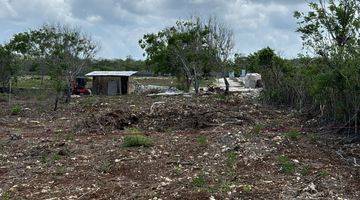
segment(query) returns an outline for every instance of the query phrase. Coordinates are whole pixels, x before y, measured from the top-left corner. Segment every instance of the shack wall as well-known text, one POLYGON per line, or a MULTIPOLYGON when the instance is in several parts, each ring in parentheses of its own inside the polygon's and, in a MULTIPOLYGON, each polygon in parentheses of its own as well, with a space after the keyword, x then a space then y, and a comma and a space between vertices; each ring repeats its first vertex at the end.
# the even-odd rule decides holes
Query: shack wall
POLYGON ((113 77, 103 76, 105 77, 95 76, 97 77, 93 77, 93 84, 92 89, 94 94, 99 95, 111 95, 109 96, 117 95, 133 93, 134 92, 134 88, 131 77, 113 77))

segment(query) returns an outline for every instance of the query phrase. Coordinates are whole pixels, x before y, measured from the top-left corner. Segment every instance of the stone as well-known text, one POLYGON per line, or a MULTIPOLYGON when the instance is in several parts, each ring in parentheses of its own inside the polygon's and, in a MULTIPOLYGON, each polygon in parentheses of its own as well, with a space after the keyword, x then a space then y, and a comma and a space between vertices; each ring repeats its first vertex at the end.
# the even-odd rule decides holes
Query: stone
POLYGON ((13 133, 9 134, 9 139, 12 140, 19 140, 23 138, 23 136, 19 133, 13 133))
POLYGON ((245 77, 244 81, 245 83, 245 87, 248 88, 253 88, 253 89, 257 88, 261 88, 262 86, 262 78, 260 74, 256 73, 248 73, 245 77))

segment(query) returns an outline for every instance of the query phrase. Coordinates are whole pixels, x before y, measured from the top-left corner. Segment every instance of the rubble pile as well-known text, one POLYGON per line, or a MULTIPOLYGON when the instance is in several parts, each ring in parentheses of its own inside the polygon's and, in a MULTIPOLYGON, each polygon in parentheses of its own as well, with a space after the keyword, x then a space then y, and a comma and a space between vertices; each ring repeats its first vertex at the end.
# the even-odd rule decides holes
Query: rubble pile
POLYGON ((169 130, 199 130, 217 126, 250 124, 254 121, 251 116, 251 112, 255 110, 255 105, 244 107, 242 107, 245 100, 234 95, 231 99, 231 101, 225 102, 221 100, 215 100, 209 101, 207 96, 199 97, 196 101, 192 101, 184 97, 172 98, 171 100, 159 101, 154 102, 139 109, 131 108, 121 108, 105 113, 88 118, 84 121, 82 123, 81 127, 90 132, 95 132, 99 130, 123 130, 128 127, 136 126, 142 130, 157 131, 161 132, 169 130))

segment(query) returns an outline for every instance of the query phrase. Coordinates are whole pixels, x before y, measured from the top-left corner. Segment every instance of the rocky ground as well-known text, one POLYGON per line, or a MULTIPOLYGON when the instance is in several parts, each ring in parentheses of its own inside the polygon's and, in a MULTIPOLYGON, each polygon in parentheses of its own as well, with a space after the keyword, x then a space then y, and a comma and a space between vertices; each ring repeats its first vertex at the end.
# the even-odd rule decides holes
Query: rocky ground
POLYGON ((330 134, 328 129, 315 128, 316 120, 304 119, 293 111, 264 106, 253 100, 234 94, 228 97, 218 94, 195 97, 174 96, 170 97, 148 97, 133 95, 117 97, 83 97, 76 99, 68 106, 63 105, 59 111, 55 112, 50 111, 51 103, 24 101, 19 98, 15 101, 21 108, 19 112, 9 108, 6 102, 0 102, 0 194, 3 199, 241 199, 360 199, 360 145, 344 136, 330 134), (147 147, 125 147, 124 140, 129 135, 142 135, 152 141, 147 147))

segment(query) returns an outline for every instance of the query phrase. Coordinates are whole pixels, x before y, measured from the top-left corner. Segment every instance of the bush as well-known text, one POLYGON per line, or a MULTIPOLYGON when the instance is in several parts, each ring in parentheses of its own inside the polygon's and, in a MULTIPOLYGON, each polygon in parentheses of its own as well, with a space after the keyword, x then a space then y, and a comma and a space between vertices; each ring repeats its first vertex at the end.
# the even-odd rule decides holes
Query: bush
POLYGON ((206 185, 206 181, 204 176, 203 175, 199 175, 201 176, 198 176, 194 178, 193 177, 192 183, 195 187, 199 187, 200 188, 205 186, 206 185))
POLYGON ((266 103, 273 105, 285 105, 299 110, 308 112, 309 116, 321 116, 324 122, 334 122, 350 128, 355 132, 359 132, 360 127, 360 60, 358 55, 345 56, 343 55, 335 55, 330 59, 301 57, 293 60, 286 60, 276 55, 272 49, 268 48, 258 51, 250 56, 256 72, 261 73, 264 84, 264 89, 261 94, 261 100, 266 103))
POLYGON ((11 114, 13 115, 17 115, 21 113, 22 111, 22 107, 20 105, 16 105, 12 107, 11 110, 11 114))
POLYGON ((294 130, 284 133, 284 136, 289 139, 292 140, 296 140, 300 139, 301 135, 301 133, 299 131, 294 130))
POLYGON ((228 167, 234 167, 237 161, 238 155, 237 156, 236 152, 230 152, 227 154, 227 158, 226 162, 228 167))
POLYGON ((280 166, 281 171, 285 173, 289 173, 289 174, 294 172, 295 170, 295 164, 287 157, 283 155, 281 156, 279 156, 278 159, 280 166))
POLYGON ((140 135, 141 134, 141 130, 135 127, 128 127, 130 128, 125 128, 125 132, 130 133, 128 134, 140 135))
POLYGON ((102 162, 101 162, 97 169, 99 172, 104 173, 110 173, 112 169, 112 163, 110 161, 106 160, 102 162))
POLYGON ((251 192, 253 187, 250 185, 247 184, 243 186, 243 191, 247 193, 251 192))
POLYGON ((4 101, 3 102, 9 101, 8 100, 8 95, 4 93, 0 93, 0 102, 4 101))
POLYGON ((309 175, 310 171, 310 166, 308 165, 304 165, 301 170, 300 173, 302 176, 306 176, 309 175))
POLYGON ((263 129, 264 129, 264 125, 260 124, 256 124, 253 129, 252 132, 252 134, 256 134, 256 135, 260 134, 263 129))
POLYGON ((129 135, 124 138, 123 146, 126 147, 149 147, 153 145, 153 141, 149 138, 145 136, 141 135, 129 135))
POLYGON ((196 140, 198 144, 202 146, 206 146, 208 142, 207 137, 205 136, 199 136, 196 140))

